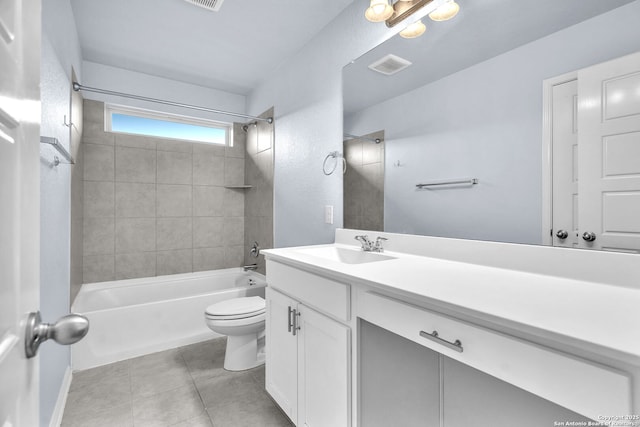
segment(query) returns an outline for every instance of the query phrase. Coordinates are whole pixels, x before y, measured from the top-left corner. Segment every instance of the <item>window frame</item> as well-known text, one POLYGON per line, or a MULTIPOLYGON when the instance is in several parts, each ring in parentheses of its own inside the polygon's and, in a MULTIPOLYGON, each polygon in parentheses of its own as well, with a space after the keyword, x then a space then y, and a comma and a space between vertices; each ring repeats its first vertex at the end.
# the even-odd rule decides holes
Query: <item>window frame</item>
POLYGON ((203 144, 219 147, 233 147, 233 123, 219 121, 177 114, 120 105, 105 103, 104 113, 105 131, 118 134, 131 135, 194 143, 203 144), (114 131, 112 127, 112 114, 118 114, 149 119, 205 127, 215 129, 220 129, 225 131, 225 140, 224 144, 197 140, 144 134, 114 131))

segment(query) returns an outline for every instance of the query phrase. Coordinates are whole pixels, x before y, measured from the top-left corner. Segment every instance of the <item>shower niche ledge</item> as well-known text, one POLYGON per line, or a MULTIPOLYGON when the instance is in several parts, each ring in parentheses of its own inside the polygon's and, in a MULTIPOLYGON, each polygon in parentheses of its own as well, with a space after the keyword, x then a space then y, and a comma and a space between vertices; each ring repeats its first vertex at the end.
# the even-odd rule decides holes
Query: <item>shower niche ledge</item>
POLYGON ((253 188, 253 186, 249 184, 240 184, 236 185, 224 185, 224 188, 231 189, 249 189, 253 188))

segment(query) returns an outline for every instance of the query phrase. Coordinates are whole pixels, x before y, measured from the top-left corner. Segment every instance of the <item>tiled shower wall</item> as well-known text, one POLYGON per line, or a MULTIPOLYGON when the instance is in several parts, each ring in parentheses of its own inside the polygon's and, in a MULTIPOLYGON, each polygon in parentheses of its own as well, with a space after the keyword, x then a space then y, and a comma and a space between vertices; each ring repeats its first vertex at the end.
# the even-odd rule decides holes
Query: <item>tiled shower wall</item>
POLYGON ((377 144, 367 139, 353 139, 344 141, 344 156, 347 162, 347 170, 344 177, 344 228, 379 231, 384 231, 384 176, 385 170, 384 165, 385 151, 384 132, 380 131, 365 136, 371 139, 379 138, 383 141, 377 144))
MULTIPOLYGON (((245 244, 247 248, 245 255, 245 265, 257 263, 259 272, 265 274, 265 261, 262 255, 257 258, 250 256, 249 251, 254 242, 258 242, 260 249, 273 248, 273 199, 274 195, 273 174, 274 134, 274 125, 261 121, 254 124, 249 124, 246 133, 246 157, 245 182, 253 187, 246 190, 245 207, 246 216, 245 233, 245 244)), ((259 116, 263 118, 273 117, 275 109, 271 108, 259 116)))
POLYGON ((85 99, 83 140, 84 154, 84 202, 83 283, 190 272, 242 266, 244 262, 245 244, 245 190, 224 187, 244 184, 245 172, 245 142, 247 134, 241 129, 241 125, 234 125, 233 147, 224 147, 179 141, 104 132, 104 103, 85 99))

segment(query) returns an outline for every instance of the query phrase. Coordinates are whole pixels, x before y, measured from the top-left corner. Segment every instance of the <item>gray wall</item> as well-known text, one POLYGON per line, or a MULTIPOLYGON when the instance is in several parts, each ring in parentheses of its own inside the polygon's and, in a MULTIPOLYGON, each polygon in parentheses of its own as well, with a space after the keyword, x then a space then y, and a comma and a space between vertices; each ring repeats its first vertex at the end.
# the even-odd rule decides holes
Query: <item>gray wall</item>
MULTIPOLYGON (((246 153, 245 182, 253 187, 246 190, 245 203, 245 265, 257 263, 259 272, 265 274, 265 263, 264 256, 260 255, 257 259, 249 255, 249 251, 254 242, 258 242, 261 249, 273 248, 273 179, 274 131, 274 125, 260 120, 256 125, 248 125, 246 136, 246 153)), ((272 117, 275 111, 271 108, 259 116, 264 118, 272 117)))
POLYGON ((391 36, 402 28, 387 29, 385 25, 370 23, 362 16, 367 2, 357 1, 348 6, 296 55, 283 63, 281 67, 265 77, 261 83, 248 97, 248 114, 258 114, 273 105, 276 112, 276 126, 277 148, 274 154, 274 246, 279 247, 333 242, 335 229, 342 226, 343 179, 341 174, 325 176, 322 171, 322 161, 330 151, 342 151, 342 84, 341 71, 343 66, 391 36), (325 224, 324 217, 325 205, 334 205, 335 224, 325 224))
MULTIPOLYGON (((378 231, 384 231, 384 180, 385 168, 384 164, 385 150, 384 131, 365 135, 369 139, 378 139, 383 140, 377 144, 367 139, 350 139, 344 141, 344 157, 347 163, 347 169, 344 175, 344 228, 378 231)), ((336 169, 339 173, 341 165, 339 162, 336 169)))
MULTIPOLYGON (((52 322, 69 312, 70 261, 70 173, 73 166, 62 164, 55 166, 52 161, 57 154, 51 146, 41 145, 40 162, 40 212, 40 286, 41 310, 43 321, 52 322)), ((69 146, 69 129, 61 125, 63 116, 69 112, 69 81, 48 40, 44 37, 42 47, 41 97, 42 103, 42 118, 41 135, 55 138, 68 149, 69 146)), ((65 373, 70 361, 69 348, 49 341, 40 348, 40 381, 41 387, 40 414, 41 424, 46 424, 53 411, 65 373)))
MULTIPOLYGON (((40 308, 44 322, 53 322, 69 312, 71 247, 70 236, 71 175, 75 173, 77 166, 61 165, 53 168, 50 163, 54 154, 49 147, 41 147, 41 195, 40 290, 40 308)), ((74 20, 69 0, 49 0, 42 3, 42 16, 43 34, 41 72, 42 118, 41 135, 55 137, 69 150, 69 128, 63 125, 64 115, 69 121, 70 109, 70 83, 72 66, 79 75, 81 71, 81 54, 74 20)), ((39 352, 40 374, 40 425, 49 426, 61 390, 66 371, 70 368, 70 347, 48 342, 42 345, 39 352)))
POLYGON ((242 266, 244 259, 244 190, 224 187, 244 184, 245 166, 245 134, 238 125, 234 126, 233 148, 180 141, 104 132, 104 103, 85 99, 83 140, 84 150, 84 283, 190 272, 242 266))
POLYGON ((539 244, 542 237, 541 177, 542 165, 542 83, 545 79, 639 50, 640 46, 640 27, 636 24, 640 12, 640 2, 635 2, 506 53, 403 95, 347 117, 345 121, 345 131, 360 134, 384 127, 387 141, 385 188, 385 231, 440 236, 539 244), (414 185, 423 181, 476 176, 480 182, 478 186, 445 190, 416 192, 414 185), (396 161, 401 161, 402 167, 393 167, 396 161))

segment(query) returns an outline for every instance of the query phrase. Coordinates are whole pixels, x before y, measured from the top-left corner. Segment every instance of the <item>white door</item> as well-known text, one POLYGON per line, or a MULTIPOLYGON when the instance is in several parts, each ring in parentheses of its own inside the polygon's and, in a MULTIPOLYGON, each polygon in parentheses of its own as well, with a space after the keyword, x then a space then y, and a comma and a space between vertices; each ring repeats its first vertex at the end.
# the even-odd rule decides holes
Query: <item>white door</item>
POLYGON ((24 331, 26 318, 29 312, 37 310, 39 302, 39 189, 40 67, 40 0, 1 0, 0 5, 0 157, 1 163, 0 168, 0 426, 38 426, 38 358, 26 359, 24 345, 24 331))
POLYGON ((299 303, 298 360, 298 427, 345 427, 351 424, 349 401, 350 392, 349 381, 351 377, 350 368, 350 329, 343 325, 299 303))
POLYGON ((580 137, 579 155, 580 169, 579 173, 580 191, 579 209, 580 215, 580 247, 640 253, 640 52, 578 71, 579 117, 578 129, 580 137), (592 233, 595 240, 589 241, 581 239, 584 233, 592 233))
POLYGON ((578 246, 578 148, 577 95, 578 85, 576 79, 556 85, 551 88, 552 104, 552 178, 553 182, 552 195, 552 240, 554 246, 573 247, 578 246))
POLYGON ((297 308, 297 302, 286 296, 270 288, 266 288, 266 308, 267 312, 266 323, 266 365, 265 369, 266 383, 266 390, 291 420, 297 422, 297 374, 298 370, 297 363, 297 336, 293 336, 293 310, 297 308))

